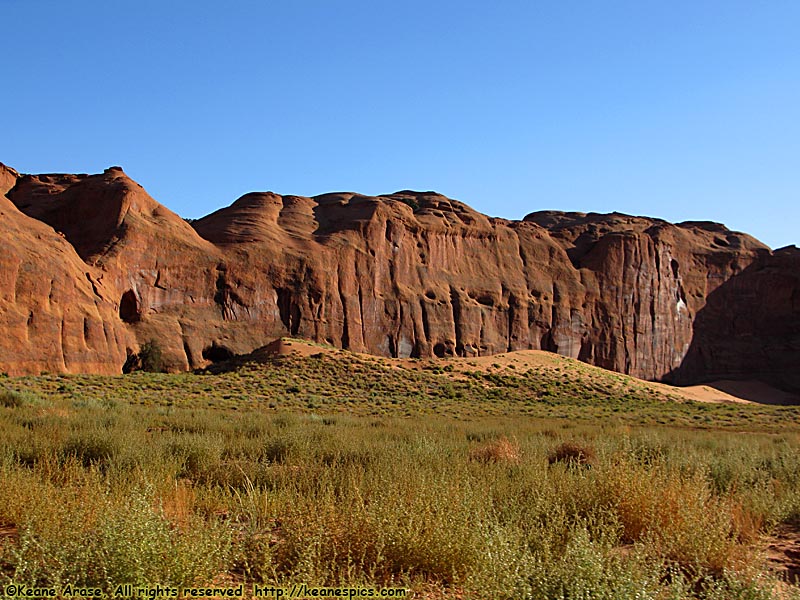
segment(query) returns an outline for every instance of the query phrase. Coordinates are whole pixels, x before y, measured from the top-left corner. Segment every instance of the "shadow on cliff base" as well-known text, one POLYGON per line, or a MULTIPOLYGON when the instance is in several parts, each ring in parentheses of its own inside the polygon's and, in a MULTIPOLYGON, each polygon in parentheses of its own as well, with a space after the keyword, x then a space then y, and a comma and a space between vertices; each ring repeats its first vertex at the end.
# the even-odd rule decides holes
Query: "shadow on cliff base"
POLYGON ((694 323, 694 334, 688 351, 680 366, 665 376, 664 380, 675 385, 689 385, 727 380, 757 380, 793 394, 800 393, 800 250, 791 246, 759 257, 754 263, 722 284, 708 296, 704 308, 697 313, 694 323))

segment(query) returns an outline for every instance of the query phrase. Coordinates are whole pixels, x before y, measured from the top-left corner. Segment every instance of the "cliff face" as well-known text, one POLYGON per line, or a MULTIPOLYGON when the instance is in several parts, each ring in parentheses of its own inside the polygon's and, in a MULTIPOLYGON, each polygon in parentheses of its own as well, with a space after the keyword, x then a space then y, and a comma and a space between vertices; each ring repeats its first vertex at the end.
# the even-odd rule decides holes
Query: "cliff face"
POLYGON ((694 323, 694 336, 684 359, 679 367, 665 378, 680 384, 724 378, 757 378, 788 390, 800 390, 800 251, 793 246, 770 253, 763 253, 735 276, 721 282, 708 295, 705 303, 697 312, 694 323))
MULTIPOLYGON (((308 198, 255 192, 190 225, 160 205, 117 167, 95 176, 50 175, 21 176, 6 168, 0 171, 0 191, 6 192, 2 227, 18 222, 16 233, 5 235, 18 255, 31 244, 43 258, 29 257, 30 264, 44 264, 22 284, 12 266, 1 262, 1 275, 19 289, 31 289, 52 278, 47 270, 59 270, 61 279, 101 282, 104 290, 88 297, 107 333, 105 347, 90 361, 88 351, 65 332, 64 365, 47 362, 33 351, 23 362, 15 358, 15 338, 0 340, 0 371, 71 370, 120 370, 125 354, 152 337, 160 342, 173 368, 185 370, 234 353, 244 353, 284 335, 304 337, 359 351, 389 356, 474 355, 533 348, 549 350, 643 378, 692 382, 712 376, 756 374, 777 383, 779 365, 797 365, 800 327, 799 252, 793 248, 774 253, 754 239, 712 223, 672 223, 625 215, 537 212, 518 222, 490 218, 436 193, 401 192, 377 198, 345 193, 308 198)), ((24 314, 30 302, 3 296, 2 311, 24 314)), ((71 295, 54 293, 63 306, 78 306, 71 295)), ((784 387, 800 384, 781 377, 784 387)))
MULTIPOLYGON (((531 214, 526 219, 547 227, 553 237, 563 245, 574 267, 587 274, 586 281, 593 281, 599 294, 587 308, 591 334, 580 358, 596 365, 648 379, 682 379, 675 376, 685 360, 696 333, 696 317, 714 291, 725 282, 736 279, 754 261, 771 254, 767 248, 749 236, 729 231, 722 225, 711 223, 685 223, 674 225, 662 221, 616 214, 606 215, 563 214, 544 212, 531 214)), ((703 376, 699 371, 692 381, 698 380, 703 376)))
POLYGON ((47 225, 20 212, 4 194, 16 185, 20 175, 0 163, 0 229, 0 370, 13 375, 43 371, 117 373, 126 357, 126 348, 135 345, 135 337, 117 317, 114 310, 115 289, 103 283, 103 273, 83 262, 70 244, 47 225))

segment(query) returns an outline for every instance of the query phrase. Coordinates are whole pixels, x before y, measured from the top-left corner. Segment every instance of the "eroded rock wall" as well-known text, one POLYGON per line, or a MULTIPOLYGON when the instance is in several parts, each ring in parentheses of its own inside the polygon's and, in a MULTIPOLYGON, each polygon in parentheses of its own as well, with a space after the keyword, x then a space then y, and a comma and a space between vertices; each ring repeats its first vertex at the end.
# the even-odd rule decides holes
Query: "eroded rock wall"
MULTIPOLYGON (((797 251, 772 252, 757 240, 714 223, 671 223, 639 217, 541 211, 516 222, 490 218, 440 194, 405 191, 375 198, 344 192, 310 198, 254 192, 191 225, 156 202, 118 167, 99 175, 20 175, 0 168, 5 251, 0 276, 29 293, 2 297, 3 328, 13 333, 0 343, 0 370, 19 372, 42 370, 119 371, 126 355, 151 338, 159 341, 174 370, 196 367, 230 353, 246 353, 283 335, 303 337, 362 352, 389 356, 482 355, 521 349, 545 349, 647 379, 671 378, 684 383, 727 373, 745 376, 748 362, 740 357, 781 355, 777 364, 797 366, 798 306, 797 251), (26 328, 20 319, 34 306, 42 315, 87 314, 104 341, 91 347, 71 324, 40 333, 42 352, 37 341, 25 354, 14 351, 26 328), (43 310, 44 295, 63 308, 43 310), (737 339, 730 351, 723 351, 724 339, 737 339), (49 290, 50 279, 70 288, 49 290)), ((761 368, 766 359, 758 361, 759 373, 775 381, 777 370, 761 368)), ((781 385, 798 383, 784 376, 781 385)))
MULTIPOLYGON (((117 319, 111 299, 116 292, 101 284, 102 274, 82 261, 71 244, 45 224, 23 214, 4 195, 0 193, 0 371, 13 375, 44 372, 85 373, 117 373, 126 357, 126 348, 135 345, 134 335, 117 319)), ((17 174, 0 164, 0 191, 8 191, 16 185, 17 174)))

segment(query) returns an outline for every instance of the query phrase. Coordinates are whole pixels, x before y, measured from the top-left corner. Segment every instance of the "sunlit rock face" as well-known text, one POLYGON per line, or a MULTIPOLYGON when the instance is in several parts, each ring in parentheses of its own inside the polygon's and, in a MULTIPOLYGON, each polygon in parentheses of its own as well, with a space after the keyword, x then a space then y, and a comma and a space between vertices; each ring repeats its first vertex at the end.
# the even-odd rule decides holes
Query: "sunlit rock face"
POLYGON ((8 372, 65 371, 119 372, 126 356, 147 340, 157 339, 173 370, 197 367, 230 354, 245 353, 288 334, 358 351, 394 357, 483 355, 522 349, 545 349, 638 377, 687 383, 720 376, 756 376, 790 387, 799 383, 782 374, 786 365, 797 365, 799 321, 798 250, 772 251, 751 237, 708 222, 672 224, 642 217, 541 211, 517 221, 491 218, 434 192, 405 191, 378 197, 339 192, 310 198, 266 193, 247 194, 231 205, 190 224, 156 202, 118 167, 97 175, 26 175, 1 167, 3 251, 0 276, 5 284, 1 304, 0 369, 8 372))

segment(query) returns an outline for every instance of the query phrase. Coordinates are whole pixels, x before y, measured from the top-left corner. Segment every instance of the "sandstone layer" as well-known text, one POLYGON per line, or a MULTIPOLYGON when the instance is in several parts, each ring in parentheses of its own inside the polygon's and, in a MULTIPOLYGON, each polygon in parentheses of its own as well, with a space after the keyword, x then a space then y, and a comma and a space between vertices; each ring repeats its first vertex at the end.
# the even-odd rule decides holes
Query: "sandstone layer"
POLYGON ((135 337, 115 315, 116 289, 103 284, 103 272, 86 264, 78 255, 73 246, 49 226, 20 212, 4 194, 16 185, 20 176, 0 163, 0 285, 0 370, 13 375, 46 371, 74 373, 86 372, 118 373, 126 357, 125 350, 136 343, 135 337))
POLYGON ((517 221, 491 218, 436 193, 407 191, 376 197, 341 192, 311 198, 254 192, 191 225, 159 204, 116 166, 99 175, 25 175, 0 168, 2 242, 0 324, 6 334, 0 342, 0 370, 16 373, 46 370, 119 372, 126 357, 149 339, 158 340, 172 369, 183 370, 251 351, 284 335, 296 336, 381 356, 476 356, 525 349, 544 349, 641 378, 686 383, 722 378, 755 377, 786 388, 799 389, 800 325, 800 251, 792 247, 775 252, 751 237, 708 222, 672 224, 642 217, 541 211, 517 221), (50 321, 47 327, 31 329, 37 318, 50 321), (73 328, 83 318, 87 327, 73 328))

